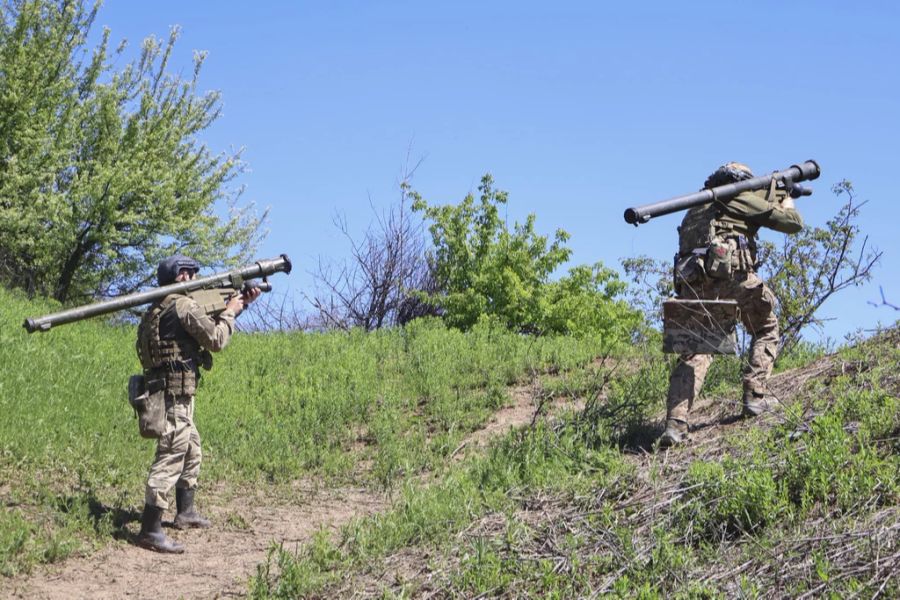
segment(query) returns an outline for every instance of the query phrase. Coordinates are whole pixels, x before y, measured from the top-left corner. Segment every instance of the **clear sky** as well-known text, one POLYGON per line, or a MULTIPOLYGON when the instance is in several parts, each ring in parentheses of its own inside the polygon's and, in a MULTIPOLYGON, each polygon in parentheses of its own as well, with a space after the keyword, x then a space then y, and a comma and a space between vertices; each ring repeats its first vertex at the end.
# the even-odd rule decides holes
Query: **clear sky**
MULTIPOLYGON (((900 189, 900 68, 900 3, 890 1, 698 2, 360 1, 278 2, 106 0, 96 24, 112 29, 112 40, 129 39, 132 55, 147 34, 165 38, 173 24, 182 27, 171 68, 189 77, 193 50, 209 51, 200 88, 222 92, 225 112, 202 140, 215 152, 244 147, 246 199, 270 208, 269 234, 259 255, 289 254, 297 266, 294 274, 275 283, 294 294, 311 286, 310 271, 319 256, 338 259, 347 255, 347 244, 331 223, 336 212, 348 215, 352 229, 362 231, 372 218, 371 206, 386 207, 398 199, 398 181, 410 147, 414 161, 424 157, 412 184, 432 203, 459 202, 488 171, 510 195, 509 221, 536 213, 539 232, 569 231, 574 264, 601 261, 617 269, 621 258, 642 254, 669 260, 676 246, 679 215, 664 216, 638 228, 626 225, 621 214, 628 207, 695 191, 716 166, 735 159, 763 174, 813 157, 822 166, 823 176, 811 185, 816 194, 797 203, 808 225, 823 225, 842 203, 829 191, 833 182, 851 179, 861 200, 867 200, 860 224, 870 243, 885 252, 872 284, 840 293, 822 308, 820 315, 834 318, 824 333, 838 341, 846 332, 896 320, 898 312, 869 305, 882 285, 889 300, 900 305, 900 208, 896 190, 900 189)), ((763 236, 777 242, 779 234, 768 232, 763 236)))

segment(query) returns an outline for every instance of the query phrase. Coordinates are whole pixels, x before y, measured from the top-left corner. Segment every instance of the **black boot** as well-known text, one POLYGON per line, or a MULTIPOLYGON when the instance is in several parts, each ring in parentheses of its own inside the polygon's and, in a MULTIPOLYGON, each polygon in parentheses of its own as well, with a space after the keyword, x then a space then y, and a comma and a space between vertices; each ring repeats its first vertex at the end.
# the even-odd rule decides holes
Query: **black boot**
POLYGON ((207 528, 211 526, 210 521, 202 517, 195 509, 193 504, 195 489, 188 489, 176 488, 176 496, 177 514, 174 520, 174 525, 177 529, 198 528, 207 528))
POLYGON ((142 523, 141 530, 136 540, 137 545, 150 550, 165 553, 174 553, 179 554, 184 552, 184 546, 169 538, 165 534, 162 529, 161 522, 163 509, 155 506, 145 505, 144 511, 141 519, 142 523))
POLYGON ((660 437, 658 441, 660 448, 667 448, 685 443, 688 438, 688 426, 687 422, 677 419, 667 419, 665 432, 660 437))

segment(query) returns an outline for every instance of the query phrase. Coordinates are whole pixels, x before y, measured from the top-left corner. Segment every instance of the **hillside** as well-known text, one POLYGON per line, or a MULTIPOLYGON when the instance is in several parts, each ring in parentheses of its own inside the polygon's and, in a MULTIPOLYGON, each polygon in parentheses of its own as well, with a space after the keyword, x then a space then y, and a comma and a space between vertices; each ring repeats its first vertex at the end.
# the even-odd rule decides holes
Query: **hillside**
POLYGON ((583 412, 512 434, 452 478, 407 497, 394 509, 348 528, 333 542, 318 541, 295 552, 279 552, 254 581, 253 597, 339 596, 386 597, 747 597, 896 597, 900 590, 900 380, 900 331, 895 327, 865 342, 776 375, 771 386, 784 406, 755 421, 737 420, 736 390, 722 384, 698 406, 692 445, 659 453, 649 444, 663 416, 639 423, 633 419, 642 390, 659 387, 652 366, 643 365, 630 375, 609 378, 606 393, 582 384, 592 398, 583 412))
MULTIPOLYGON (((465 336, 434 321, 422 321, 407 329, 366 335, 362 333, 238 335, 216 361, 216 367, 201 379, 196 418, 205 446, 198 503, 225 533, 218 547, 191 531, 182 539, 195 540, 188 552, 209 557, 208 570, 199 569, 199 590, 242 589, 272 540, 297 543, 334 520, 339 524, 386 503, 386 490, 396 490, 409 479, 440 470, 470 432, 481 428, 496 410, 510 402, 507 387, 536 373, 588 364, 605 340, 528 339, 485 324, 465 336), (231 570, 219 568, 224 554, 233 555, 231 570)), ((138 370, 132 326, 109 327, 101 319, 73 324, 30 336, 21 327, 22 320, 54 309, 0 289, 0 408, 5 416, 0 422, 0 570, 4 590, 25 597, 42 574, 59 583, 54 567, 42 571, 41 565, 78 564, 75 580, 95 585, 93 555, 102 556, 114 566, 129 563, 122 555, 131 552, 136 566, 146 559, 146 553, 128 544, 137 531, 145 476, 154 452, 153 442, 138 437, 136 420, 124 396, 127 377, 138 370)), ((50 586, 45 593, 71 597, 71 591, 50 586)), ((150 574, 150 585, 156 588, 158 574, 150 574)))
POLYGON ((6 417, 0 421, 0 566, 3 597, 254 597, 585 597, 612 594, 626 597, 859 595, 892 597, 900 593, 900 377, 900 331, 896 327, 833 355, 788 356, 772 384, 784 407, 752 422, 737 420, 737 360, 719 360, 704 390, 691 446, 658 453, 652 443, 659 430, 668 363, 657 350, 615 345, 611 340, 560 338, 533 340, 485 324, 464 335, 433 322, 419 322, 404 330, 377 333, 239 335, 203 379, 197 408, 205 455, 199 504, 215 523, 212 531, 172 533, 189 547, 183 558, 151 555, 155 569, 147 572, 147 552, 132 546, 153 444, 140 439, 124 396, 124 381, 138 367, 133 352, 134 329, 91 321, 28 337, 20 320, 51 309, 0 291, 0 405, 6 417))

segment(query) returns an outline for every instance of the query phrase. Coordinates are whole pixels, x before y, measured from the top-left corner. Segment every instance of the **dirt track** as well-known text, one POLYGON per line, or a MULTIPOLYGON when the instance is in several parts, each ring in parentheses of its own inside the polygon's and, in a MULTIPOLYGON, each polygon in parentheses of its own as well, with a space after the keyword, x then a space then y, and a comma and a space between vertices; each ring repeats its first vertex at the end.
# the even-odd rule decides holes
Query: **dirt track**
MULTIPOLYGON (((255 496, 231 500, 235 493, 224 485, 198 495, 198 507, 214 523, 211 529, 180 532, 166 527, 167 534, 186 545, 186 552, 181 555, 162 555, 139 548, 126 540, 116 542, 87 557, 69 559, 60 564, 39 567, 30 576, 20 576, 2 581, 1 598, 66 600, 76 598, 107 599, 123 598, 165 600, 183 598, 225 598, 246 596, 248 579, 262 562, 273 543, 281 543, 289 550, 310 539, 319 529, 336 530, 353 519, 388 509, 389 499, 384 494, 361 488, 316 489, 298 484, 290 499, 265 497, 260 489, 255 496)), ((511 404, 499 410, 485 427, 469 436, 460 446, 460 451, 473 451, 485 445, 490 438, 531 422, 535 409, 531 385, 511 389, 511 404)), ((133 537, 140 524, 136 520, 127 526, 133 537)), ((171 511, 164 516, 164 527, 172 517, 171 511)))
MULTIPOLYGON (((305 490, 299 487, 291 502, 249 497, 236 502, 223 502, 223 493, 211 490, 201 507, 215 525, 209 530, 178 531, 167 528, 168 534, 187 545, 184 555, 163 555, 143 550, 124 540, 113 544, 88 557, 67 560, 60 565, 43 567, 27 578, 17 577, 3 582, 3 597, 60 599, 81 598, 152 598, 157 599, 238 597, 246 594, 246 582, 273 542, 283 543, 288 549, 308 539, 319 529, 335 529, 355 518, 381 510, 387 505, 384 498, 362 489, 305 490), (234 520, 238 514, 244 522, 234 520)), ((128 526, 134 534, 140 525, 136 521, 128 526)))

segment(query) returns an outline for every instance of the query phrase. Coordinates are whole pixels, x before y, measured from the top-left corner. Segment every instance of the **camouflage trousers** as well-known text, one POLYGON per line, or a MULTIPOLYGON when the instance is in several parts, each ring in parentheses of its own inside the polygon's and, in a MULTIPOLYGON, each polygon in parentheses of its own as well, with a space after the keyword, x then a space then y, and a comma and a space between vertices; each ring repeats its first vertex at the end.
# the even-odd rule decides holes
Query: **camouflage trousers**
POLYGON ((172 403, 167 397, 166 414, 167 421, 165 434, 158 439, 154 461, 150 468, 145 494, 145 503, 166 510, 169 504, 168 497, 173 487, 192 489, 196 487, 202 457, 200 436, 193 422, 194 403, 193 396, 177 396, 172 403))
MULTIPOLYGON (((743 385, 745 398, 750 394, 763 395, 777 355, 779 340, 778 323, 774 311, 776 300, 773 293, 755 273, 740 271, 735 273, 733 278, 722 280, 708 279, 681 294, 681 298, 735 300, 738 304, 740 317, 743 325, 752 338, 748 359, 743 369, 743 385)), ((699 393, 714 355, 703 354, 681 355, 671 374, 667 402, 667 418, 686 422, 694 400, 699 393)))

